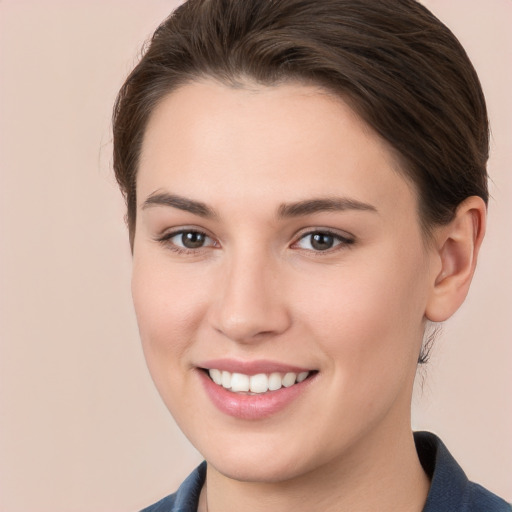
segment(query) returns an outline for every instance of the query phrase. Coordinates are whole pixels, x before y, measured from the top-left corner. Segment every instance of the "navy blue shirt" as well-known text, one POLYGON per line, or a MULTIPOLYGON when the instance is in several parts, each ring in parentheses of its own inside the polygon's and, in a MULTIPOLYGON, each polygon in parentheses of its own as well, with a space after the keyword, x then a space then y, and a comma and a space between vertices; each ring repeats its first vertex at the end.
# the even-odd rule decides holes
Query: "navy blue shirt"
MULTIPOLYGON (((431 485, 423 512, 512 512, 512 506, 477 484, 470 482, 461 468, 438 437, 428 432, 416 432, 414 436, 419 458, 424 469, 431 479, 431 485)), ((206 463, 204 462, 194 470, 182 484, 177 492, 146 508, 142 512, 197 512, 199 496, 206 477, 206 463)))

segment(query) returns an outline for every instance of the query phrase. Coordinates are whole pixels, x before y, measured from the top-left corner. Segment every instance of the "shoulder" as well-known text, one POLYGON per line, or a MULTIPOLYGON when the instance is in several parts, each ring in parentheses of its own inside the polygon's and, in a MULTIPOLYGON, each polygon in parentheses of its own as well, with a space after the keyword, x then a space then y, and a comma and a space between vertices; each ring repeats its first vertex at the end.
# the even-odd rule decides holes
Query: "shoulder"
POLYGON ((196 512, 200 493, 205 480, 206 472, 206 462, 204 462, 194 470, 181 485, 177 492, 168 496, 148 507, 144 508, 141 512, 196 512))
POLYGON ((477 484, 470 482, 462 469, 439 438, 433 434, 426 432, 415 432, 415 438, 416 446, 420 460, 426 472, 431 477, 431 486, 423 512, 459 511, 464 512, 512 512, 512 506, 494 494, 477 484))
POLYGON ((482 511, 512 512, 512 505, 507 503, 502 499, 481 486, 477 484, 470 482, 468 492, 468 501, 470 504, 467 510, 473 512, 482 511))
POLYGON ((176 494, 178 493, 174 493, 143 509, 141 512, 174 512, 175 510, 176 494))

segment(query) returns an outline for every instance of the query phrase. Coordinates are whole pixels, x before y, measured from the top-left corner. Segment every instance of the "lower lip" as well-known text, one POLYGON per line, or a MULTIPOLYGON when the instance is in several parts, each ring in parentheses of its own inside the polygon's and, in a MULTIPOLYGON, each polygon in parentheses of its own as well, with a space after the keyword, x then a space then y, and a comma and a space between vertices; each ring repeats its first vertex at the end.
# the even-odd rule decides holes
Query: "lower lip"
POLYGON ((251 395, 232 392, 214 383, 204 371, 199 370, 200 377, 206 392, 213 404, 222 412, 230 416, 246 420, 254 420, 263 419, 275 414, 284 409, 298 398, 309 386, 316 376, 316 373, 300 383, 297 383, 287 388, 283 387, 277 390, 264 393, 251 395))

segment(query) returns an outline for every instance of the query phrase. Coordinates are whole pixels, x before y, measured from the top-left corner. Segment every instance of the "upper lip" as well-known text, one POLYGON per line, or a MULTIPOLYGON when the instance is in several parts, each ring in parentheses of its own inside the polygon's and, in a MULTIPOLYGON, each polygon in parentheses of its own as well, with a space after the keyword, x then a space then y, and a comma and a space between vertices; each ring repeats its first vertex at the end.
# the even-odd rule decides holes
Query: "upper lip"
POLYGON ((268 374, 276 372, 283 373, 287 373, 291 372, 298 373, 309 371, 313 371, 312 369, 275 361, 267 360, 259 360, 247 361, 223 358, 221 359, 217 359, 205 361, 197 366, 206 370, 213 369, 217 369, 223 371, 228 371, 232 373, 239 373, 247 375, 254 375, 263 373, 268 374))

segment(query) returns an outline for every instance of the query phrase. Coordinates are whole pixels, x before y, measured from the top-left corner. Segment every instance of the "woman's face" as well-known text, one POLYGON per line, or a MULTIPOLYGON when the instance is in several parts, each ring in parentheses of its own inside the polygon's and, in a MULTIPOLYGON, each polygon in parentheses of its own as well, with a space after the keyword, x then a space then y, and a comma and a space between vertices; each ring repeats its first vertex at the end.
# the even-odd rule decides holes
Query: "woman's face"
POLYGON ((293 84, 265 87, 251 84, 235 89, 210 81, 187 85, 167 96, 152 114, 144 140, 137 183, 138 203, 132 290, 145 356, 157 389, 183 431, 213 467, 226 475, 242 480, 281 481, 333 464, 357 460, 409 431, 409 409, 416 364, 424 327, 426 304, 432 287, 433 255, 425 245, 418 219, 416 192, 398 171, 391 150, 341 101, 314 87, 293 84))

